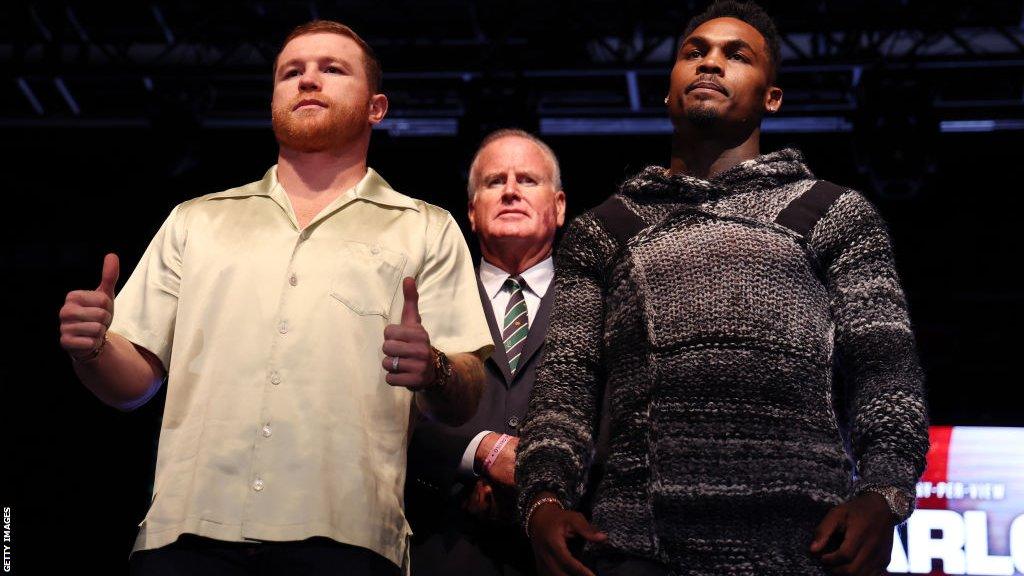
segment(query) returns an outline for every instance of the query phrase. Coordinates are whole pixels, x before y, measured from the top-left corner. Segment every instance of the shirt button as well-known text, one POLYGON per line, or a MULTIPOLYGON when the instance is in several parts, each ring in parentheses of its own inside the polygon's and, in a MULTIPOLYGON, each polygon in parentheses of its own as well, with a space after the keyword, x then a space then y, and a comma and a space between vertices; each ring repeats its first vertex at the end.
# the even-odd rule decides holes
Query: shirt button
POLYGON ((375 255, 379 254, 380 252, 380 247, 375 245, 371 247, 371 253, 375 255))
POLYGON ((272 372, 270 376, 270 380, 273 385, 277 385, 281 383, 281 378, 278 373, 275 371, 273 372, 272 372))
POLYGON ((252 486, 253 490, 258 492, 263 490, 264 486, 264 483, 262 479, 257 478, 253 483, 252 486))
POLYGON ((281 334, 285 334, 287 333, 289 328, 288 325, 287 321, 280 321, 278 329, 281 334))
POLYGON ((508 425, 513 428, 517 427, 519 425, 520 421, 518 417, 516 416, 512 416, 508 421, 508 425))
POLYGON ((297 285, 297 277, 293 272, 289 278, 289 283, 292 287, 297 285))
POLYGON ((271 426, 268 424, 262 427, 262 435, 267 438, 268 438, 272 435, 272 431, 271 426))

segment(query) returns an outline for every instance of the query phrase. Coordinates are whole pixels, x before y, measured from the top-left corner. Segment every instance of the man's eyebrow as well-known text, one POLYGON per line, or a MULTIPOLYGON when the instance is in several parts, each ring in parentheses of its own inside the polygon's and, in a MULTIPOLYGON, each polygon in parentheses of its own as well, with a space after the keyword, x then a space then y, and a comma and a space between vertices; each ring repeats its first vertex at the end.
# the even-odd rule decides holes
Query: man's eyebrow
POLYGON ((282 69, 302 62, 302 60, 298 58, 294 58, 284 62, 280 62, 277 69, 282 69))
POLYGON ((734 39, 729 41, 725 45, 725 50, 728 52, 735 51, 741 49, 745 49, 751 52, 756 54, 756 52, 752 46, 747 42, 741 39, 734 39))
POLYGON ((685 38, 681 44, 680 47, 690 44, 694 45, 695 47, 703 49, 708 47, 710 43, 704 37, 700 36, 690 36, 692 37, 685 38))
MULTIPOLYGON (((351 64, 345 59, 334 56, 325 56, 317 59, 317 62, 323 64, 323 63, 332 62, 348 66, 351 64)), ((302 64, 306 61, 301 58, 292 58, 287 61, 279 63, 278 68, 280 70, 290 66, 302 64)))
MULTIPOLYGON (((736 51, 741 49, 745 49, 757 55, 756 51, 747 41, 740 39, 732 39, 724 43, 724 50, 728 52, 736 51)), ((688 44, 692 44, 696 48, 705 50, 709 48, 711 44, 707 39, 701 36, 694 36, 686 38, 680 46, 681 48, 688 44)))
MULTIPOLYGON (((528 169, 516 169, 515 172, 517 177, 525 176, 538 181, 542 180, 544 178, 538 172, 528 169)), ((504 170, 494 171, 495 172, 484 173, 480 176, 482 181, 487 181, 493 178, 504 177, 507 175, 507 171, 504 170)))

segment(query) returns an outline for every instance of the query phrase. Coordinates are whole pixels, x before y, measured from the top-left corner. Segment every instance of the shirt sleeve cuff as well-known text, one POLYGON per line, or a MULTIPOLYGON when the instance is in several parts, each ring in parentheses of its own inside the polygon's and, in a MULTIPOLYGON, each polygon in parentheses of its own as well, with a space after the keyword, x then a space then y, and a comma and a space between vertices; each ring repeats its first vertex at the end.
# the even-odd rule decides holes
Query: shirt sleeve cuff
POLYGON ((480 476, 476 473, 474 464, 475 460, 475 455, 482 440, 487 434, 492 432, 488 430, 483 430, 474 437, 469 443, 462 457, 458 470, 461 475, 468 476, 480 476))
POLYGON ((114 407, 122 411, 132 411, 147 403, 159 390, 164 382, 163 378, 154 381, 144 395, 139 398, 134 400, 115 404, 114 407))

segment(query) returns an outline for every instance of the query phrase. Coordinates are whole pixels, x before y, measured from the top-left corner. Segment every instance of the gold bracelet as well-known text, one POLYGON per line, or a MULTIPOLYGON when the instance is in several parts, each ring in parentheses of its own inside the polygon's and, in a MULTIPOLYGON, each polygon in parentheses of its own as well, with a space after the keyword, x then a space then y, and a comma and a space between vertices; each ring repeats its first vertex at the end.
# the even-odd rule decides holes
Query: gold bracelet
POLYGON ((83 357, 78 357, 74 355, 70 355, 74 363, 83 364, 88 364, 100 356, 109 340, 107 335, 107 331, 104 331, 103 338, 99 346, 83 357))
POLYGON ((564 510, 564 507, 558 499, 553 497, 544 497, 535 501, 529 508, 524 521, 524 530, 528 539, 530 538, 530 522, 535 511, 542 505, 548 503, 556 504, 560 509, 564 510))
POLYGON ((433 383, 426 388, 429 389, 443 390, 450 380, 452 376, 453 368, 450 361, 444 353, 434 347, 431 347, 431 359, 435 375, 435 379, 433 383))

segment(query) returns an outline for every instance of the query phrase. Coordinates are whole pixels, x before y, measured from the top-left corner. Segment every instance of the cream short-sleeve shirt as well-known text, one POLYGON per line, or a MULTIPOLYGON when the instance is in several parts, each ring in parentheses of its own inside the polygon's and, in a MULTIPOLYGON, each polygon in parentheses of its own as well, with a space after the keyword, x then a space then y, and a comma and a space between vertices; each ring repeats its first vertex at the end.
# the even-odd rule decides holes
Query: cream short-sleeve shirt
POLYGON ((448 353, 474 352, 485 358, 493 346, 478 294, 471 257, 459 227, 447 211, 397 193, 373 171, 321 212, 305 229, 299 230, 287 196, 276 178, 276 165, 258 182, 184 202, 173 209, 117 297, 111 330, 156 354, 168 370, 167 398, 160 436, 153 500, 136 540, 135 550, 163 547, 184 532, 227 541, 285 541, 320 536, 371 549, 407 569, 409 530, 402 508, 411 391, 386 384, 381 364, 384 327, 399 322, 403 305, 401 278, 412 275, 417 281, 421 319, 434 346, 448 353))

